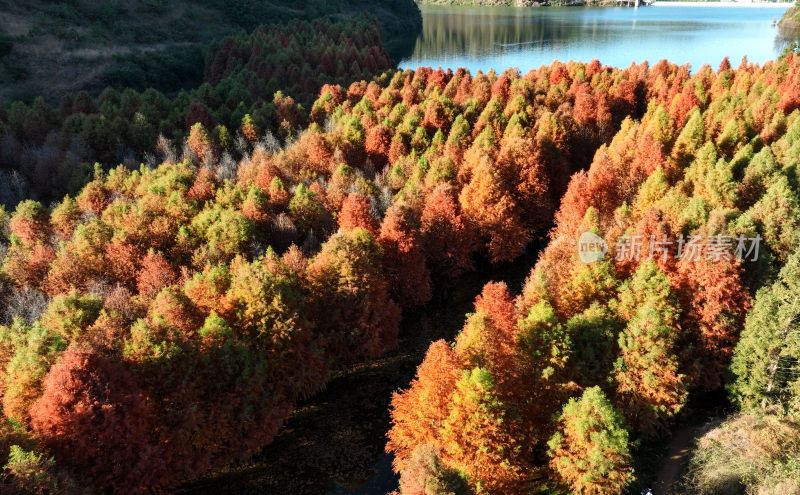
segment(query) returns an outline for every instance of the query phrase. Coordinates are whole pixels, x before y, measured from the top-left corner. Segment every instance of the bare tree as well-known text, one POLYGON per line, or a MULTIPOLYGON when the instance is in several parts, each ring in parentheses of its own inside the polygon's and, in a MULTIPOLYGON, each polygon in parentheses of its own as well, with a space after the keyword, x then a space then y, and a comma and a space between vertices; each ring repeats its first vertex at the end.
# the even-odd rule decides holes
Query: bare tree
POLYGON ((2 313, 3 324, 12 324, 14 318, 22 318, 29 325, 33 324, 38 319, 49 303, 49 298, 42 292, 34 288, 28 287, 23 288, 14 288, 8 293, 2 313))
POLYGON ((10 171, 0 170, 0 204, 5 205, 7 210, 13 211, 18 203, 30 197, 31 197, 29 185, 25 179, 15 170, 10 171))
POLYGON ((280 141, 273 135, 271 131, 267 131, 263 138, 257 144, 257 146, 262 146, 268 152, 274 154, 279 153, 282 149, 280 141))
POLYGON ((236 178, 238 171, 238 163, 234 160, 229 152, 225 151, 220 159, 216 169, 216 174, 219 178, 233 180, 236 178))
POLYGON ((291 219, 290 219, 285 213, 281 213, 273 220, 273 228, 270 237, 270 244, 276 252, 281 253, 285 251, 289 246, 297 241, 297 230, 291 219))

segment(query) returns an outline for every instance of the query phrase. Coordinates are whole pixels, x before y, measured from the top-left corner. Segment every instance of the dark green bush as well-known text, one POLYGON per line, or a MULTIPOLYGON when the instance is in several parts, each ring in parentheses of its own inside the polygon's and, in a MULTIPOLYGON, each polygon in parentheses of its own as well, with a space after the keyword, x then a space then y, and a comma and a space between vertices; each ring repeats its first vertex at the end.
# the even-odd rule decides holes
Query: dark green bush
POLYGON ((0 28, 0 58, 7 56, 11 52, 13 45, 13 40, 5 31, 0 28))

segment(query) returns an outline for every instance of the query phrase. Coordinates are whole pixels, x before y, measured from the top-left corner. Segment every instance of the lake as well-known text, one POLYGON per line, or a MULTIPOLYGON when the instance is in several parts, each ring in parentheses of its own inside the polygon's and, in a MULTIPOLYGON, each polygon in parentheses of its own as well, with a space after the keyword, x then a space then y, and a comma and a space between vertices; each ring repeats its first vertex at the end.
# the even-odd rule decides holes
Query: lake
POLYGON ((423 31, 418 35, 412 54, 399 61, 400 68, 415 68, 419 66, 465 67, 472 71, 494 69, 499 72, 509 67, 516 67, 525 72, 556 60, 574 60, 587 62, 597 58, 604 64, 622 67, 648 60, 651 64, 663 59, 680 64, 689 63, 694 70, 707 63, 715 68, 728 55, 734 68, 746 54, 749 61, 762 63, 776 57, 780 51, 775 41, 777 30, 775 23, 790 4, 745 5, 689 4, 675 2, 637 8, 536 7, 528 8, 464 7, 422 7, 423 31))

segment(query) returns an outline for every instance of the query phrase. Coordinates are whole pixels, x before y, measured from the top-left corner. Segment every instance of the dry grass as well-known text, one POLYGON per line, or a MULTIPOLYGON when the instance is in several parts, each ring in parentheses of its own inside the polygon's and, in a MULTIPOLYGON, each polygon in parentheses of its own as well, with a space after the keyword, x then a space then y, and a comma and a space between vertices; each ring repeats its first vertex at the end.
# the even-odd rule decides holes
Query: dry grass
POLYGON ((738 494, 755 495, 800 495, 800 423, 797 418, 768 413, 763 415, 745 414, 735 416, 711 429, 698 440, 687 477, 684 481, 685 492, 706 495, 738 494))

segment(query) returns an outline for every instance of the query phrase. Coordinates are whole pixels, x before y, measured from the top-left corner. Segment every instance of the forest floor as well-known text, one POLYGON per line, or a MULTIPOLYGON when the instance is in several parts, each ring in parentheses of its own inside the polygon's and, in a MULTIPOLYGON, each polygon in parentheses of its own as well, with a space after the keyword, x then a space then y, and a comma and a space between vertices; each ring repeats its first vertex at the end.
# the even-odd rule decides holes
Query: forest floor
MULTIPOLYGON (((355 489, 377 474, 389 423, 389 405, 392 392, 410 381, 423 354, 415 352, 397 352, 371 363, 358 366, 338 374, 329 383, 325 390, 305 403, 299 404, 284 427, 271 444, 250 460, 230 467, 184 487, 179 493, 194 494, 236 493, 240 494, 273 493, 305 495, 327 493, 340 487, 355 489)), ((381 470, 384 487, 372 493, 387 493, 395 488, 397 483, 389 464, 381 470)))

